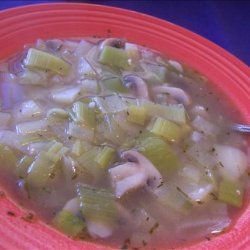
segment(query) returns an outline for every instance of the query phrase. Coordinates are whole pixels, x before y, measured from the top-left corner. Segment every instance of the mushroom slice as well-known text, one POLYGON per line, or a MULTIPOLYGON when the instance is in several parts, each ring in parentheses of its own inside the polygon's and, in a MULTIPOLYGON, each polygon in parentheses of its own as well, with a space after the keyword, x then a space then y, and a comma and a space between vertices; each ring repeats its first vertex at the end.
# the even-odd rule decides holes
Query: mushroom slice
POLYGON ((167 84, 163 84, 165 85, 157 86, 153 88, 152 89, 155 95, 156 94, 168 94, 172 97, 178 102, 184 104, 186 106, 190 105, 191 101, 191 100, 189 96, 186 92, 179 88, 168 86, 167 84))
POLYGON ((117 38, 108 38, 104 40, 103 40, 100 45, 99 48, 101 50, 103 50, 104 47, 107 46, 118 48, 125 48, 125 44, 126 44, 125 40, 117 38))
POLYGON ((149 99, 149 95, 148 88, 146 83, 143 79, 138 76, 132 74, 128 74, 128 75, 123 76, 123 82, 124 86, 125 86, 130 89, 134 89, 136 93, 136 96, 139 97, 147 99, 149 99))
POLYGON ((129 162, 122 164, 110 169, 109 173, 115 189, 115 194, 117 198, 121 198, 124 194, 131 190, 137 189, 137 188, 145 186, 150 189, 155 189, 160 185, 162 181, 162 177, 158 170, 154 166, 148 159, 138 152, 133 150, 122 152, 121 157, 129 162))

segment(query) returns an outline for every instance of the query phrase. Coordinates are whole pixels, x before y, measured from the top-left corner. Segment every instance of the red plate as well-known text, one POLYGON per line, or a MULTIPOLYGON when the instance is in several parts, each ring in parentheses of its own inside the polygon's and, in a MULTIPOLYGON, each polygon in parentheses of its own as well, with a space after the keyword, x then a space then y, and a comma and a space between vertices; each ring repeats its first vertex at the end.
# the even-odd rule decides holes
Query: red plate
MULTIPOLYGON (((110 36, 126 38, 128 40, 162 52, 195 68, 211 80, 218 88, 223 90, 225 95, 242 114, 242 122, 250 123, 250 68, 221 48, 201 37, 187 30, 168 22, 142 14, 117 8, 86 4, 41 4, 10 9, 0 13, 0 60, 4 59, 22 49, 24 44, 33 43, 39 38, 77 37, 90 36, 94 35, 104 37, 110 36)), ((103 249, 103 246, 81 241, 74 241, 66 237, 39 221, 30 223, 23 219, 25 213, 6 197, 0 195, 0 249, 54 249, 84 249, 92 250, 103 249), (13 211, 16 216, 7 215, 7 211, 13 211)), ((209 241, 204 241, 188 247, 188 249, 249 249, 250 239, 250 199, 248 194, 243 212, 229 231, 209 241)))

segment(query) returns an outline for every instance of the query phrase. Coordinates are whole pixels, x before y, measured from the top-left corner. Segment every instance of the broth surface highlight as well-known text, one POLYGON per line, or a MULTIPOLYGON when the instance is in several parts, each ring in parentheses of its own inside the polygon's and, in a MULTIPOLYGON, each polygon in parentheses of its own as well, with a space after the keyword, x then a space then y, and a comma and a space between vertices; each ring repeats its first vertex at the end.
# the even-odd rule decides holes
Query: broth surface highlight
POLYGON ((245 191, 249 182, 249 147, 244 137, 231 131, 229 126, 238 115, 211 87, 207 79, 188 67, 147 48, 116 38, 101 39, 86 38, 66 40, 56 39, 44 41, 39 39, 36 44, 26 46, 23 52, 0 64, 0 142, 1 182, 18 203, 31 210, 65 234, 73 238, 93 240, 125 249, 155 247, 175 247, 189 244, 204 239, 208 239, 228 229, 233 222, 233 217, 243 205, 245 191))

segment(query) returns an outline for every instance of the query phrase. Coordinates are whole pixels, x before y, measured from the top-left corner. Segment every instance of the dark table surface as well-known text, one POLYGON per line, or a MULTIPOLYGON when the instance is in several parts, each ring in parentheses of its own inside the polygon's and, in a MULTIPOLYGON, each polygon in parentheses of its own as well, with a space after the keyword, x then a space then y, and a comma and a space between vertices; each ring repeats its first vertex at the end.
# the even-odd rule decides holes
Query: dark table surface
POLYGON ((3 10, 7 8, 24 5, 37 3, 58 2, 81 2, 97 4, 101 4, 119 7, 137 11, 161 18, 186 28, 204 37, 217 44, 238 58, 246 64, 250 66, 250 0, 238 0, 230 1, 224 0, 211 1, 199 0, 195 1, 185 0, 187 1, 179 0, 172 1, 166 0, 125 0, 121 1, 109 0, 98 1, 94 0, 90 1, 72 1, 68 0, 62 1, 31 1, 16 1, 10 0, 8 1, 0 0, 0 9, 3 10))

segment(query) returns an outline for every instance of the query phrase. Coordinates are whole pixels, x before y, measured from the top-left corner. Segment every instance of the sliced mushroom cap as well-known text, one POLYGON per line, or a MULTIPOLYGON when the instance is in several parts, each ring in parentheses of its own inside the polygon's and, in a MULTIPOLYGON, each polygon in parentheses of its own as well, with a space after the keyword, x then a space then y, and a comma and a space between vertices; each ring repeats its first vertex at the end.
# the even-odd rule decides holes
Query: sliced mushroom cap
POLYGON ((123 84, 128 88, 134 89, 136 93, 136 96, 139 97, 147 99, 149 99, 149 95, 148 88, 146 83, 143 79, 138 76, 131 74, 123 76, 123 84))
POLYGON ((138 152, 133 150, 129 150, 122 153, 121 157, 126 160, 130 162, 133 162, 140 166, 141 169, 146 173, 147 177, 147 184, 151 186, 153 188, 155 188, 160 185, 162 181, 162 177, 160 173, 156 168, 145 156, 138 152))
POLYGON ((160 173, 158 171, 153 165, 150 161, 137 151, 130 150, 122 153, 121 157, 129 162, 122 164, 110 169, 109 171, 111 179, 112 179, 115 190, 115 194, 117 198, 119 198, 129 191, 145 186, 148 188, 153 189, 157 188, 162 182, 162 178, 160 173))
POLYGON ((125 40, 117 38, 108 38, 104 40, 103 40, 100 45, 99 48, 101 50, 103 50, 104 47, 107 46, 118 48, 125 48, 125 42, 126 44, 125 40))
POLYGON ((184 104, 186 106, 190 105, 191 101, 190 97, 189 96, 186 92, 179 88, 169 86, 166 84, 152 88, 152 90, 154 93, 155 94, 168 94, 172 97, 178 102, 184 104))

